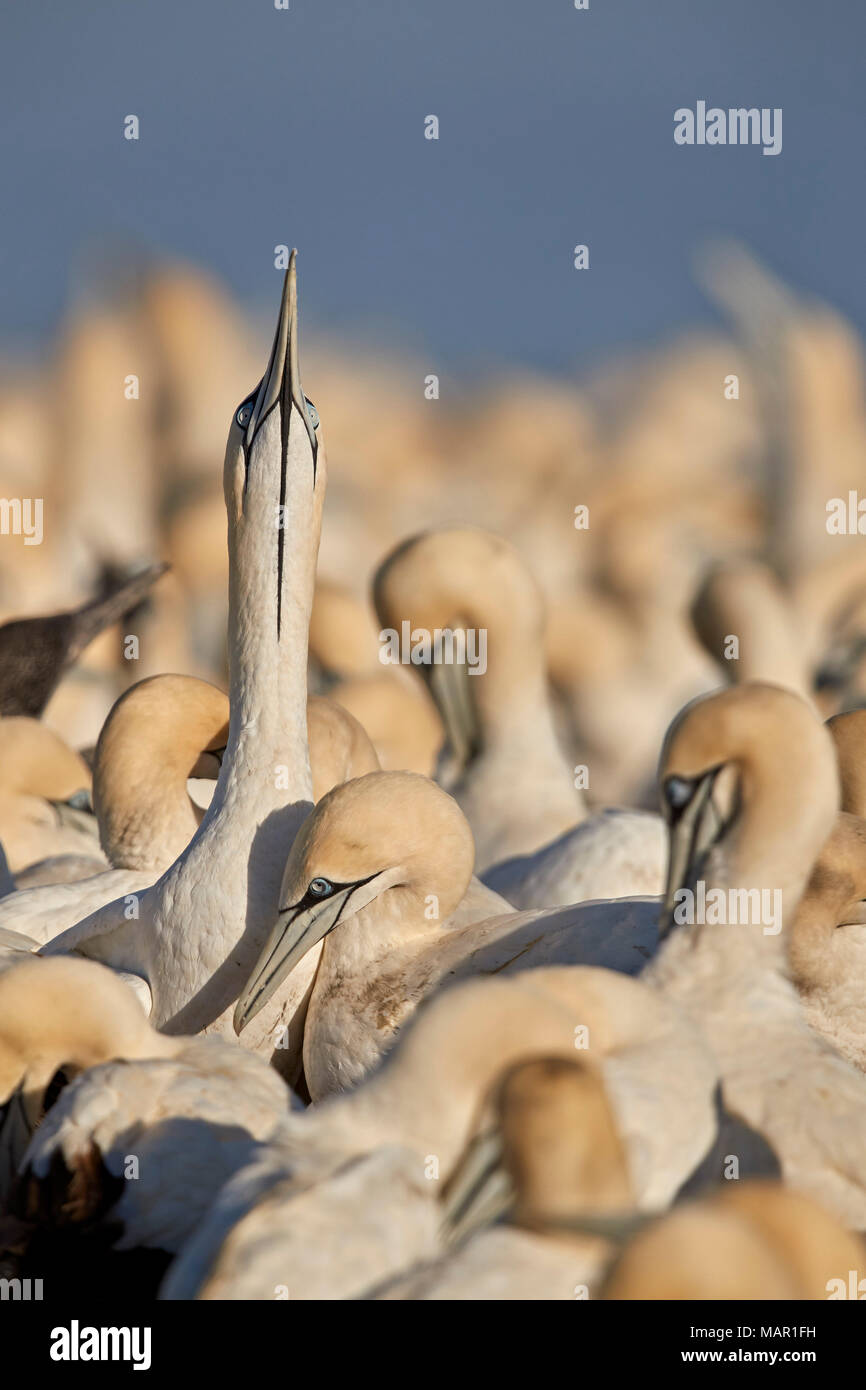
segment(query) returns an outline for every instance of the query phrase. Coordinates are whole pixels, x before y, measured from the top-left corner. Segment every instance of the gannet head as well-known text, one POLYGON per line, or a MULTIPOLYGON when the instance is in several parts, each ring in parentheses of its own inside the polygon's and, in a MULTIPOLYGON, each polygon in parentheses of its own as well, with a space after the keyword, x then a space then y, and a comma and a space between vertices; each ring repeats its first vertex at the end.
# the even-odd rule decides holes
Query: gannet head
POLYGON ((382 561, 372 580, 373 601, 383 630, 399 631, 405 622, 411 631, 450 634, 437 655, 434 648, 416 668, 428 684, 445 728, 450 753, 439 769, 451 786, 482 751, 488 736, 504 711, 521 705, 528 690, 534 699, 537 679, 543 679, 545 606, 542 591, 518 551, 502 537, 475 527, 452 525, 401 541, 382 561))
POLYGON ((669 831, 668 875, 660 922, 660 937, 670 932, 678 893, 706 877, 728 882, 732 887, 757 888, 772 883, 781 889, 799 883, 801 892, 817 853, 832 827, 838 809, 839 783, 831 738, 806 701, 790 690, 760 682, 750 682, 694 700, 679 713, 668 730, 661 753, 659 775, 662 809, 669 831))
POLYGON ((278 920, 236 1005, 233 1027, 240 1033, 309 950, 335 929, 352 931, 352 919, 374 900, 386 898, 393 905, 395 929, 407 935, 433 927, 452 913, 468 888, 474 862, 474 844, 469 826, 456 802, 432 781, 417 774, 402 772, 373 772, 336 787, 323 798, 303 824, 293 844, 284 876, 278 920))
POLYGON ((557 1055, 521 1060, 504 1070, 495 1087, 493 1098, 494 1124, 475 1135, 451 1176, 444 1193, 444 1234, 449 1243, 463 1239, 473 1230, 491 1224, 510 1211, 518 1224, 539 1229, 579 1230, 581 1221, 591 1225, 595 1217, 626 1216, 634 1206, 625 1147, 598 1067, 557 1055))
POLYGON ((62 738, 39 720, 28 716, 6 716, 0 725, 0 794, 17 794, 43 798, 48 801, 78 804, 71 799, 83 791, 90 791, 91 774, 82 757, 65 743, 62 738))
POLYGON ((178 1044, 152 1029, 131 987, 103 965, 75 957, 31 957, 0 972, 0 1191, 12 1179, 32 1133, 44 1113, 52 1093, 81 1070, 117 1058, 165 1057, 173 1054, 178 1044))

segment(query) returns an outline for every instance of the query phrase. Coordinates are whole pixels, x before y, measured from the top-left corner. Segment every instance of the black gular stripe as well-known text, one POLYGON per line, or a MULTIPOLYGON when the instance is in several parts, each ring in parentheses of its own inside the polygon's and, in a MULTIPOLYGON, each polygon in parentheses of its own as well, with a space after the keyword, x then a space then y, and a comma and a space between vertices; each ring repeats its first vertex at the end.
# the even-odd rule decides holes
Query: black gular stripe
MULTIPOLYGON (((282 586, 284 563, 285 539, 284 511, 286 503, 287 481, 287 461, 293 402, 290 363, 286 359, 278 397, 257 423, 253 437, 248 443, 245 433, 242 443, 245 470, 243 494, 245 500, 250 471, 250 451, 255 438, 274 409, 279 405, 280 413, 280 439, 281 443, 278 542, 277 567, 278 571, 277 608, 277 635, 279 640, 281 628, 282 586)), ((313 489, 316 489, 318 440, 307 413, 304 409, 304 422, 311 445, 313 457, 313 489)), ((262 387, 263 381, 244 404, 253 406, 262 387)))

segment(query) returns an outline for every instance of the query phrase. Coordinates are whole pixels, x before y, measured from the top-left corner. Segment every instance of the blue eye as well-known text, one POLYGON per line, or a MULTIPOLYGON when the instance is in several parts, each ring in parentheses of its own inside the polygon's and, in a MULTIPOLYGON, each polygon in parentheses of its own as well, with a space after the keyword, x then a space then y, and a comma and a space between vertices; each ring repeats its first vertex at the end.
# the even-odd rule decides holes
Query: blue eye
POLYGON ((236 414, 236 421, 241 428, 246 428, 252 415, 253 406, 251 402, 245 402, 238 410, 236 414))
POLYGON ((320 418, 315 406, 313 404, 309 399, 304 397, 314 429, 318 429, 320 422, 320 418))
POLYGON ((331 894, 334 890, 332 883, 323 877, 317 877, 312 880, 309 885, 308 892, 313 896, 319 898, 324 898, 331 894))

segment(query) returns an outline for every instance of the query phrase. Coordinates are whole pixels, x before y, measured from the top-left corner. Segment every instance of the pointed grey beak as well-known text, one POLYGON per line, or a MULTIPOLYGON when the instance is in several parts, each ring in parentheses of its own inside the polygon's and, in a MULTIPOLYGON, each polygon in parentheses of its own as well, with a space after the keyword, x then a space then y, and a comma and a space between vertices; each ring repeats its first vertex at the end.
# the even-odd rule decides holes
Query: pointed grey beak
POLYGON ((667 808, 669 827, 669 854, 666 887, 659 918, 659 939, 663 940, 675 926, 673 915, 678 891, 688 885, 705 853, 718 838, 724 827, 712 799, 714 783, 720 769, 714 768, 696 781, 687 783, 681 779, 668 779, 667 787, 676 782, 676 801, 669 800, 667 808))
POLYGON ((467 768, 481 748, 480 725, 472 691, 472 684, 465 666, 443 663, 420 668, 425 677, 442 719, 451 756, 450 775, 457 776, 467 768))
POLYGON ((498 1130, 493 1129, 475 1136, 449 1181, 443 1202, 442 1237, 444 1244, 453 1245, 462 1240, 473 1231, 496 1223, 513 1205, 515 1195, 512 1181, 503 1164, 501 1137, 498 1130))
POLYGON ((238 1035, 266 1004, 302 958, 336 926, 351 895, 359 884, 350 884, 327 898, 307 906, 306 902, 283 909, 246 986, 238 1000, 233 1018, 234 1031, 238 1035))
POLYGON ((244 439, 246 447, 250 448, 261 423, 279 403, 283 419, 283 430, 287 436, 291 404, 295 406, 304 422, 315 457, 317 444, 315 432, 302 389, 299 359, 298 308, 296 256, 298 252, 292 250, 284 281, 279 316, 269 362, 259 389, 244 439))

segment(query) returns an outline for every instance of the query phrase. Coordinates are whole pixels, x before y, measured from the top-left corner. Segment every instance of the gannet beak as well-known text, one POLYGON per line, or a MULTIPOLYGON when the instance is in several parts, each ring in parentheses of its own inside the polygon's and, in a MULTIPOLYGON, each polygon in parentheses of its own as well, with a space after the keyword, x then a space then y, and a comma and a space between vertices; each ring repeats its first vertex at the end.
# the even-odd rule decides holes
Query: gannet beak
POLYGON ((440 663, 420 668, 426 678, 442 719, 453 763, 450 775, 457 776, 467 768, 481 747, 480 727, 472 693, 472 683, 464 666, 450 663, 440 663))
POLYGON ((474 1138, 449 1181, 443 1201, 442 1238, 445 1244, 456 1244, 474 1230, 494 1224, 513 1204, 515 1194, 512 1182, 502 1162, 502 1146, 500 1132, 494 1129, 480 1134, 474 1138))
POLYGON ((280 311, 271 353, 244 436, 245 447, 249 449, 264 419, 279 405, 281 413, 283 439, 287 438, 292 404, 296 408, 305 425, 315 460, 317 445, 315 430, 308 410, 301 383, 299 353, 297 275, 296 262, 297 252, 293 249, 284 280, 280 311))
POLYGON ((664 939, 675 926, 674 913, 677 892, 688 885, 698 869, 702 858, 724 828, 712 798, 712 791, 720 768, 714 768, 702 777, 691 781, 674 777, 667 779, 664 789, 666 797, 666 813, 669 825, 669 854, 666 887, 659 918, 659 940, 664 939))
POLYGON ((248 982, 238 1000, 233 1017, 234 1030, 238 1035, 265 1005, 301 959, 336 926, 351 895, 360 884, 350 884, 323 900, 307 907, 306 902, 283 909, 248 982))
MULTIPOLYGON (((311 414, 301 385, 298 336, 298 309, 296 253, 293 249, 285 276, 277 328, 266 372, 259 387, 243 437, 245 465, 249 477, 255 443, 264 423, 277 409, 279 425, 279 493, 273 502, 278 503, 277 550, 277 636, 281 634, 281 624, 286 530, 283 515, 286 500, 290 439, 298 429, 298 420, 303 422, 312 455, 312 488, 316 487, 318 442, 311 414)), ((270 429, 265 438, 273 441, 274 435, 270 429)))

